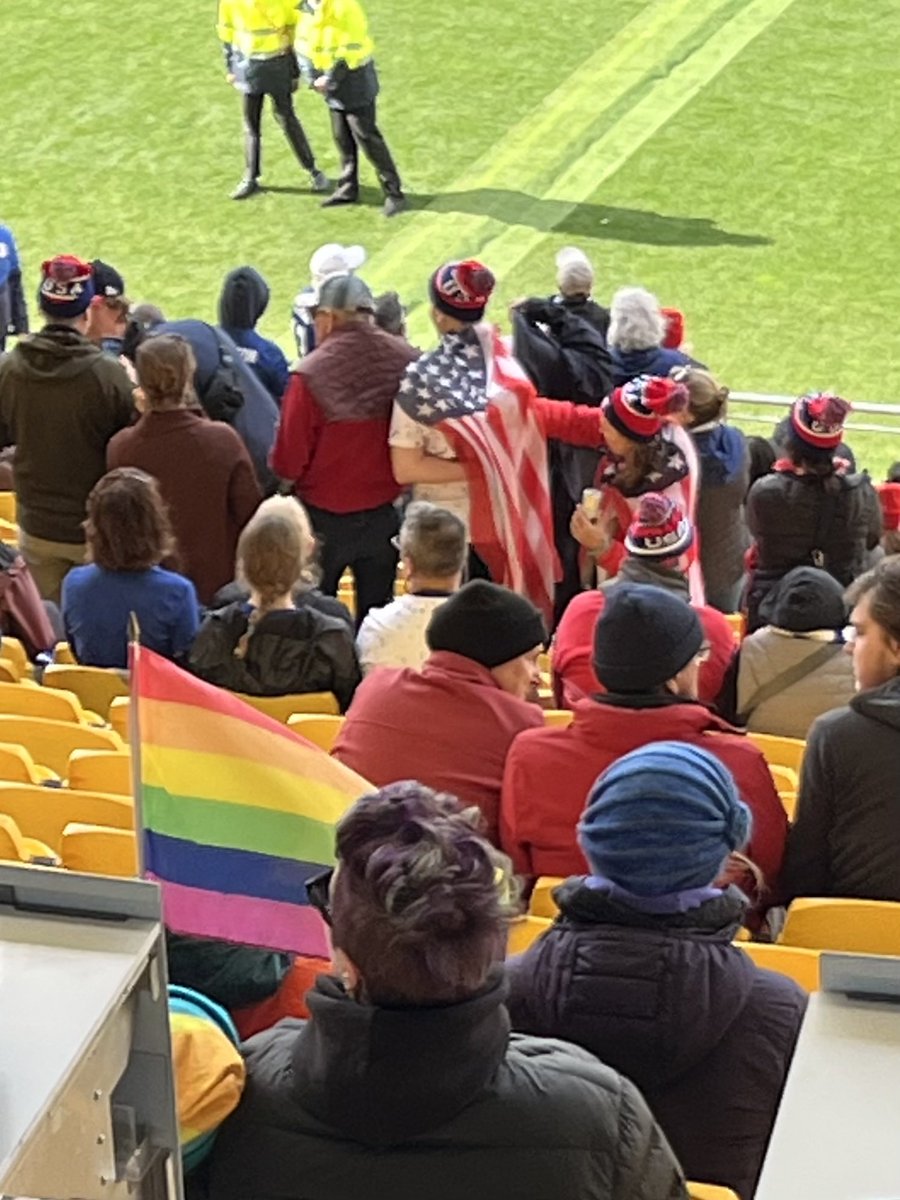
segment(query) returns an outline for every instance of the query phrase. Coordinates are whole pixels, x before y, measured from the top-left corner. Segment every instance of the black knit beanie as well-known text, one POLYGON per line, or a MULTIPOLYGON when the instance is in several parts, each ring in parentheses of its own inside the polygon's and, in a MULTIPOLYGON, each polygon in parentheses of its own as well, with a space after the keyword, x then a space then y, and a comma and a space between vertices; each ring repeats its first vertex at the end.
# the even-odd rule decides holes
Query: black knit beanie
POLYGON ((593 665, 598 680, 609 692, 638 694, 651 692, 675 676, 697 655, 703 643, 703 631, 698 616, 685 599, 668 591, 649 585, 624 583, 611 587, 595 631, 593 665))
POLYGON ((801 566, 790 571, 770 590, 760 605, 760 617, 766 624, 797 633, 803 633, 818 630, 839 630, 845 625, 847 613, 842 586, 827 571, 810 566, 801 566))
POLYGON ((539 611, 529 600, 499 585, 482 580, 476 580, 467 584, 436 609, 426 631, 427 644, 431 651, 448 651, 464 656, 490 669, 510 661, 544 643, 547 636, 543 619, 539 611))

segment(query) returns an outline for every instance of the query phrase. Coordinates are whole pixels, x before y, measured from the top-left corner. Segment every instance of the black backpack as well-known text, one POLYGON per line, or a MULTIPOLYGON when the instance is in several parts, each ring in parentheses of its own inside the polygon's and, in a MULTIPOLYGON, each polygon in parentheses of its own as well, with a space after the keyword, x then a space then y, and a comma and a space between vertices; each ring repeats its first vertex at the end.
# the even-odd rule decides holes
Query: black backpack
POLYGON ((244 403, 244 396, 237 367, 234 349, 218 329, 211 328, 216 340, 219 359, 217 367, 198 397, 204 410, 211 419, 232 424, 244 403))

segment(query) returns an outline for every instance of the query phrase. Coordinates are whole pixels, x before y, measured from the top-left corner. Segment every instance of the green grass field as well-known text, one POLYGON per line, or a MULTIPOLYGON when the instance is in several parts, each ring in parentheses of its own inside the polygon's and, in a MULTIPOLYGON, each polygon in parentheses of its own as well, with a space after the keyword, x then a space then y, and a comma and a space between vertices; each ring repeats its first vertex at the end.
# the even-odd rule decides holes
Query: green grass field
MULTIPOLYGON (((134 298, 156 301, 169 315, 213 318, 221 277, 240 262, 254 263, 270 280, 274 299, 262 327, 289 347, 289 307, 315 246, 329 240, 363 242, 372 258, 364 274, 375 287, 397 287, 412 310, 413 333, 428 339, 424 280, 435 265, 449 255, 482 255, 501 279, 493 316, 503 324, 507 302, 519 294, 551 291, 553 253, 573 241, 594 257, 601 299, 622 283, 642 283, 687 313, 690 344, 734 390, 792 393, 810 387, 835 388, 852 399, 895 402, 900 398, 900 241, 897 231, 900 14, 898 0, 605 0, 566 6, 539 0, 458 0, 451 8, 426 0, 367 0, 383 85, 381 120, 404 177, 413 211, 387 223, 372 185, 358 208, 322 211, 269 116, 264 127, 264 195, 239 205, 227 199, 242 170, 239 101, 225 81, 214 30, 215 0, 183 0, 173 8, 86 0, 70 5, 1 0, 0 43, 6 47, 0 89, 4 119, 0 218, 14 226, 31 282, 43 257, 64 250, 107 259, 122 270, 134 298)), ((325 170, 337 162, 321 100, 304 92, 297 105, 325 170)), ((900 436, 858 435, 851 440, 875 475, 900 456, 900 436)))

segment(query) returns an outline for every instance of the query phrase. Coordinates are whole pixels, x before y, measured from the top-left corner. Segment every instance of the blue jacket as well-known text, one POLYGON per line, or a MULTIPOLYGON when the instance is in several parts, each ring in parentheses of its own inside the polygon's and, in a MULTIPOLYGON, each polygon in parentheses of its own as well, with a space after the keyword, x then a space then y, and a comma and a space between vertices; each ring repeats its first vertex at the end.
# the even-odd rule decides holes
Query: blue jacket
POLYGON ((279 406, 288 382, 289 374, 289 366, 286 356, 276 343, 264 337, 254 329, 242 329, 230 327, 223 327, 225 332, 237 346, 244 362, 251 369, 279 406))
POLYGON ((21 266, 14 236, 8 226, 0 224, 0 346, 8 333, 19 334, 28 332, 27 310, 21 283, 21 266))
POLYGON ((288 382, 289 364, 280 347, 257 332, 256 326, 268 307, 270 292, 266 281, 253 267, 245 266, 229 272, 224 281, 219 301, 219 324, 239 349, 243 360, 254 373, 279 405, 288 382))
POLYGON ((614 386, 620 386, 642 374, 666 378, 673 367, 687 365, 702 367, 703 365, 680 350, 661 347, 652 347, 640 350, 622 351, 611 345, 609 349, 614 371, 614 386))

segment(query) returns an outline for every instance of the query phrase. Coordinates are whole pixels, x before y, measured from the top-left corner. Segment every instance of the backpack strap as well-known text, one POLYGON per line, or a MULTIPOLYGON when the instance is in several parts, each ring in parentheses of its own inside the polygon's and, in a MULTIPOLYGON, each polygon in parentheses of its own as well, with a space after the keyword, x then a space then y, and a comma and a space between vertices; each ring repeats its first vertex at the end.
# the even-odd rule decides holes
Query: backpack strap
POLYGON ((801 681, 843 650, 841 643, 826 643, 818 648, 811 654, 758 688, 751 696, 737 716, 737 723, 742 726, 747 724, 749 717, 756 708, 779 693, 801 681))
POLYGON ((812 564, 818 569, 826 569, 826 555, 822 548, 834 515, 837 502, 837 492, 829 489, 823 489, 822 503, 814 533, 813 545, 810 552, 812 564))

